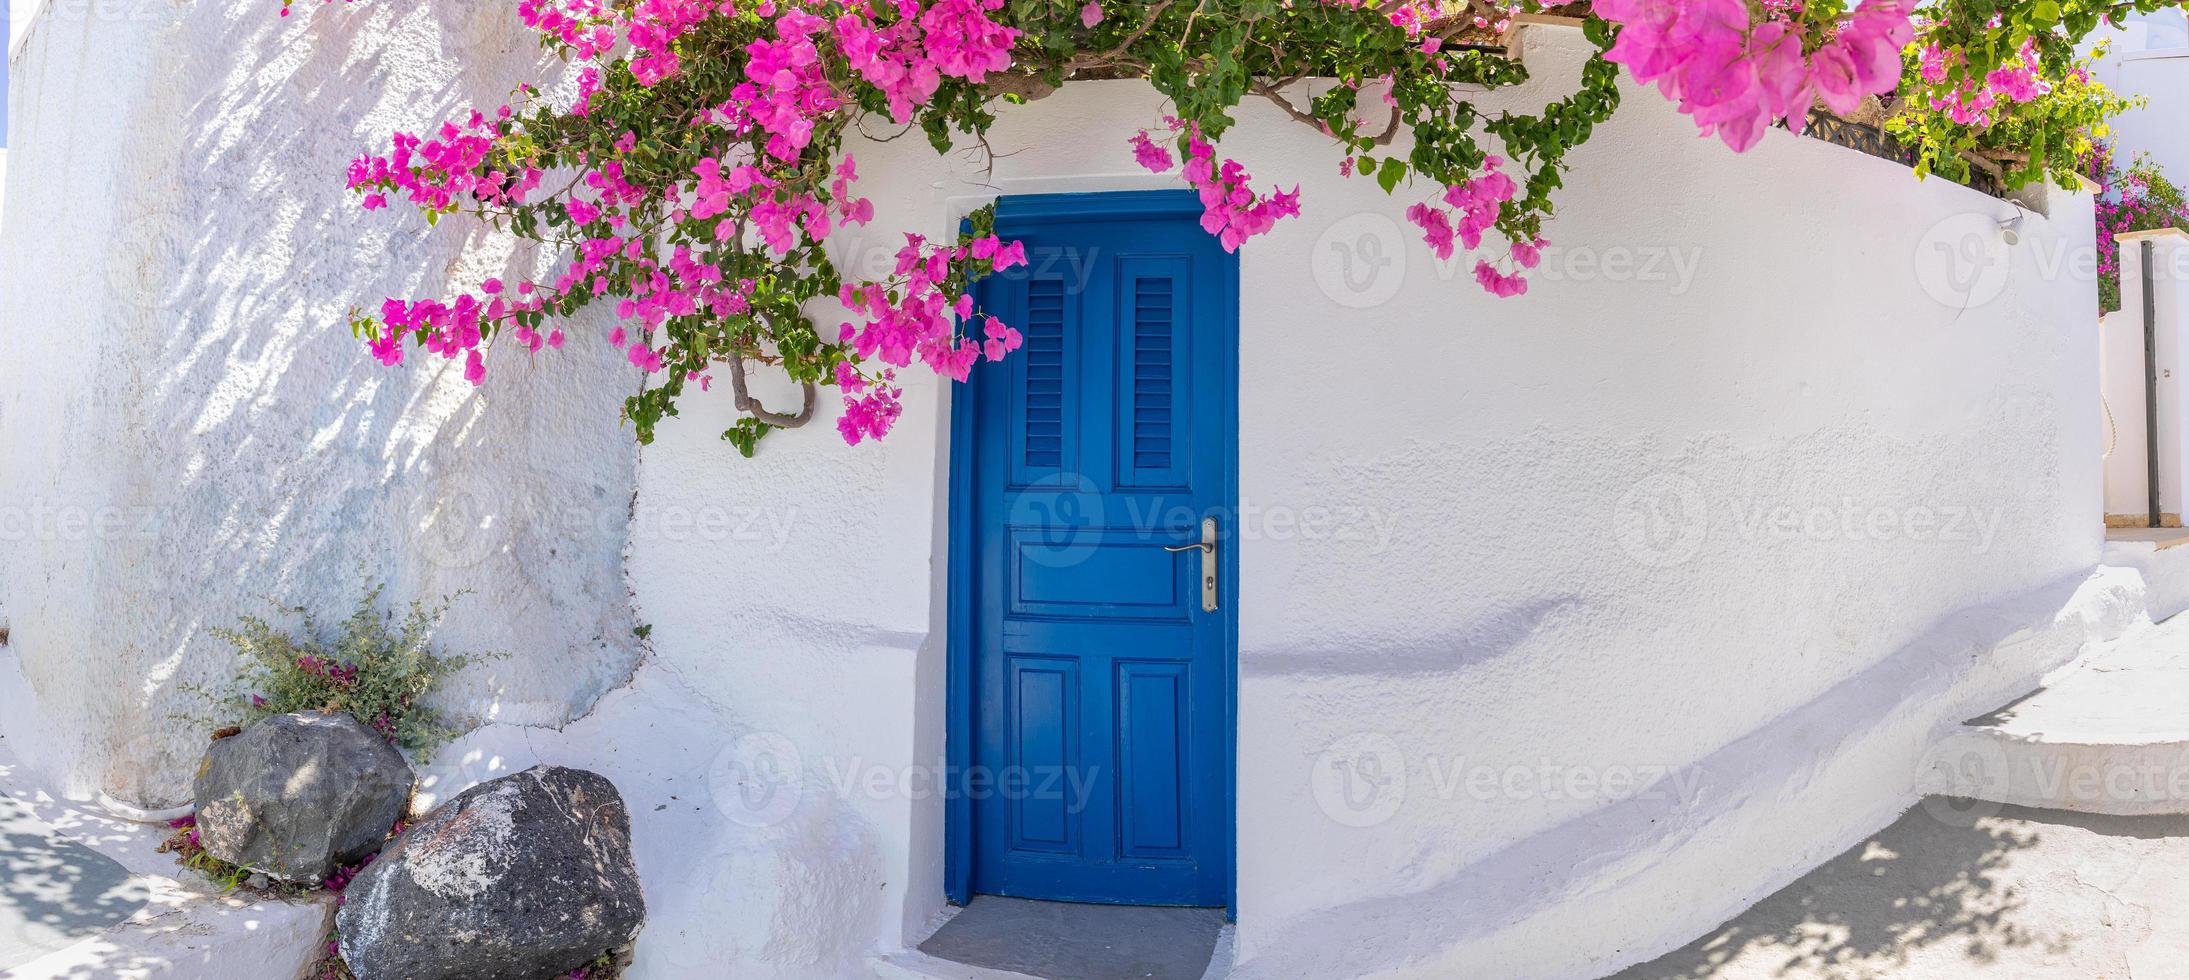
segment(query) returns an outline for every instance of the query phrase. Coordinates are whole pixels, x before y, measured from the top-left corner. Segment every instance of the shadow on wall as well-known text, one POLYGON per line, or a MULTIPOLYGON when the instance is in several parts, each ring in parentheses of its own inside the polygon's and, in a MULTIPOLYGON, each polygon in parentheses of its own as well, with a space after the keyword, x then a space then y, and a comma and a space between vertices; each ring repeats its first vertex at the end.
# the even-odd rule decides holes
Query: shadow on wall
MULTIPOLYGON (((1740 980, 1747 978, 2002 975, 2080 975, 2132 928, 2136 898, 2126 878, 2100 885, 2112 871, 2144 864, 2150 844, 2189 851, 2189 817, 2117 818, 2010 807, 1932 796, 1889 826, 1680 950, 1616 974, 1607 980, 1740 980)), ((2170 910, 2152 907, 2153 925, 2164 926, 2170 910)))
POLYGON ((274 598, 336 621, 371 581, 386 580, 391 601, 476 592, 453 609, 439 639, 453 649, 515 653, 454 678, 442 699, 460 720, 561 725, 626 678, 640 655, 620 559, 630 533, 636 450, 617 413, 639 374, 582 326, 564 351, 495 350, 486 388, 472 389, 456 363, 413 350, 404 368, 380 366, 346 330, 348 308, 389 297, 445 297, 492 277, 536 275, 537 256, 472 221, 446 220, 435 232, 401 206, 368 215, 342 186, 349 159, 385 149, 389 130, 426 128, 470 106, 498 107, 516 82, 556 77, 507 4, 298 6, 302 16, 278 17, 278 0, 226 0, 171 9, 158 24, 41 23, 22 97, 36 105, 15 157, 20 185, 63 176, 111 146, 110 179, 84 178, 69 193, 14 202, 6 269, 44 295, 6 304, 20 313, 50 308, 51 328, 74 342, 30 341, 25 363, 75 347, 103 364, 69 380, 28 378, 32 411, 0 423, 0 447, 43 458, 0 485, 48 508, 93 508, 88 534, 36 534, 27 553, 1 566, 21 662, 62 742, 85 750, 78 775, 129 801, 157 807, 187 798, 187 773, 204 745, 182 685, 223 686, 235 656, 207 632, 274 598), (112 82, 135 99, 122 119, 80 112, 100 98, 66 90, 119 43, 132 72, 112 82))

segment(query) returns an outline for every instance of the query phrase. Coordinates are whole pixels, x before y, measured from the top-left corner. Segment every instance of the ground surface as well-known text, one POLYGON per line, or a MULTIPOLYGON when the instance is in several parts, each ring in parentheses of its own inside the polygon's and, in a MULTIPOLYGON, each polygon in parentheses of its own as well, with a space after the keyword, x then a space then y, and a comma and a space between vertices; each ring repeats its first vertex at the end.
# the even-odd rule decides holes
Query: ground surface
POLYGON ((1973 977, 2045 980, 2178 980, 2189 976, 2189 816, 2116 817, 2017 808, 1933 796, 1885 829, 1683 949, 1615 975, 1614 980, 1827 980, 1966 980, 1973 977))
POLYGON ((980 895, 919 947, 920 951, 944 960, 1056 980, 1198 980, 1206 971, 1223 924, 1223 910, 1092 905, 1036 901, 980 895))
POLYGON ((62 836, 9 796, 0 793, 0 972, 65 948, 122 922, 147 904, 147 891, 123 866, 88 847, 62 836))

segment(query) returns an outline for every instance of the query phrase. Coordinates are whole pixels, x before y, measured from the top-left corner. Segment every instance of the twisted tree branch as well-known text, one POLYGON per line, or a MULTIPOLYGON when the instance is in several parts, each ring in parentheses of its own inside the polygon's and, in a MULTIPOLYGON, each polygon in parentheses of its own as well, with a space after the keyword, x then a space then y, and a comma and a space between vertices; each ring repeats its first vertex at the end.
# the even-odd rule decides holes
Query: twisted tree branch
POLYGON ((756 399, 749 395, 743 357, 733 356, 727 359, 730 365, 735 407, 763 423, 780 428, 798 428, 811 421, 817 409, 817 385, 811 381, 802 382, 803 406, 797 415, 787 415, 769 411, 756 399))

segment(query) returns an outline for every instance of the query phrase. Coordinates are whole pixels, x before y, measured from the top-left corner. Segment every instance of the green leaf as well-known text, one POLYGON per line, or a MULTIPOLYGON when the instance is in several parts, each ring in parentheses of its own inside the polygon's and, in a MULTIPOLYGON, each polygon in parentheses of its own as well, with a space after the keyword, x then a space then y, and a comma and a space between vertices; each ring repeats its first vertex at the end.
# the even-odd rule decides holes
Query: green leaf
POLYGON ((723 433, 722 438, 737 448, 743 457, 749 459, 753 457, 758 441, 775 427, 753 418, 748 417, 741 419, 734 425, 723 433))
POLYGON ((1376 181, 1388 193, 1392 192, 1400 181, 1406 177, 1409 168, 1405 162, 1395 157, 1383 159, 1376 173, 1376 181))

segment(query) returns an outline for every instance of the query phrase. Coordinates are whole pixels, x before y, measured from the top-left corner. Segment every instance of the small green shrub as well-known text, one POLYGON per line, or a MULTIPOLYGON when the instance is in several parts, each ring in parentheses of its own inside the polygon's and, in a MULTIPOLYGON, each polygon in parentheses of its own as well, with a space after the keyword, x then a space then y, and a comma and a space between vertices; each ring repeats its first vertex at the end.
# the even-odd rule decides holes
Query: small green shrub
POLYGON ((301 617, 301 635, 293 635, 256 616, 244 616, 236 628, 212 630, 243 654, 244 666, 231 690, 223 694, 197 692, 225 708, 223 715, 240 714, 246 725, 272 715, 306 711, 344 711, 422 761, 439 745, 460 734, 423 700, 442 680, 471 663, 503 655, 447 655, 429 640, 456 597, 446 597, 431 608, 415 600, 401 619, 380 610, 381 585, 364 593, 351 615, 331 631, 323 631, 307 609, 275 605, 279 611, 301 617))

